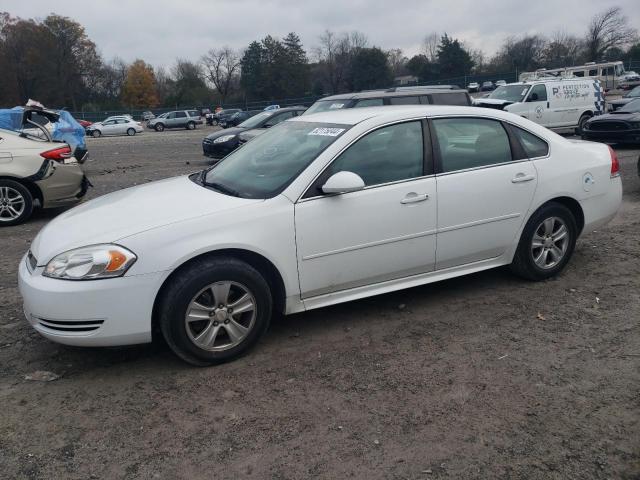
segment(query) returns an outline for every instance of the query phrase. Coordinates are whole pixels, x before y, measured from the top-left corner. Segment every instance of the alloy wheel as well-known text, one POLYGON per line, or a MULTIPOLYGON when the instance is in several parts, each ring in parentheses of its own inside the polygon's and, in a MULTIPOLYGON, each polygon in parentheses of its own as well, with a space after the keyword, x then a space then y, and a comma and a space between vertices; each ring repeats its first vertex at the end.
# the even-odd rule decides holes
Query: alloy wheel
POLYGON ((187 308, 185 316, 185 325, 188 338, 199 348, 210 351, 222 351, 230 349, 241 343, 251 331, 255 323, 257 310, 256 298, 247 287, 239 283, 228 281, 221 281, 207 286, 194 297, 187 308))
POLYGON ((12 187, 4 186, 0 186, 0 221, 8 222, 15 220, 23 214, 26 204, 25 200, 21 193, 12 187))
POLYGON ((535 230, 531 243, 531 252, 534 262, 539 268, 546 269, 553 268, 561 262, 565 255, 570 242, 570 233, 564 221, 558 217, 551 217, 542 221, 535 230))

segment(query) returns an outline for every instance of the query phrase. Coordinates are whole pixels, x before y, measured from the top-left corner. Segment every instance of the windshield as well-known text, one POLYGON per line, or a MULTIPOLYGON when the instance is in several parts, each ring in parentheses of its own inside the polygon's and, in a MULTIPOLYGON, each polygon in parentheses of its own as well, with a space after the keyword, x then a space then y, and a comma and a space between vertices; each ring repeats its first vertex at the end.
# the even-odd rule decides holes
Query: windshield
POLYGON ((315 103, 308 109, 302 115, 312 114, 310 113, 316 113, 345 108, 349 100, 320 100, 315 103))
POLYGON ((227 194, 247 198, 272 198, 283 190, 323 151, 345 132, 351 126, 313 122, 288 121, 280 124, 245 144, 226 157, 204 175, 204 185, 227 194))
POLYGON ((239 127, 245 128, 249 129, 257 127, 260 123, 272 116, 275 112, 263 112, 250 118, 239 124, 239 127))
POLYGON ((168 111, 167 113, 164 113, 158 116, 157 118, 166 118, 167 114, 168 116, 168 111))
POLYGON ((640 99, 635 99, 624 106, 613 112, 611 113, 640 113, 640 99))
POLYGON ((640 97, 640 86, 636 86, 625 96, 627 97, 640 97))
POLYGON ((527 85, 504 85, 497 88, 490 94, 488 98, 495 99, 504 100, 512 102, 521 102, 524 98, 528 91, 530 87, 527 85))

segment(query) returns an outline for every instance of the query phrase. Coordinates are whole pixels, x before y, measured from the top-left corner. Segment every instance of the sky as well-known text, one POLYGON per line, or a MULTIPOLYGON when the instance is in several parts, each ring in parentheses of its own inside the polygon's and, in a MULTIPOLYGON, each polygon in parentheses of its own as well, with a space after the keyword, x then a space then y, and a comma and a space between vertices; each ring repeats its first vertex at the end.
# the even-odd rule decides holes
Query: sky
POLYGON ((408 57, 419 52, 423 38, 429 33, 448 34, 463 41, 470 47, 483 50, 489 56, 496 52, 503 40, 510 35, 533 34, 551 34, 558 30, 582 36, 592 15, 609 6, 620 5, 632 26, 640 27, 640 0, 448 0, 321 0, 101 0, 97 2, 88 0, 1 0, 0 10, 24 18, 41 19, 52 13, 70 17, 83 25, 105 59, 117 56, 128 62, 140 58, 155 66, 171 66, 177 57, 196 60, 210 49, 227 45, 237 49, 245 48, 251 41, 260 39, 269 34, 281 38, 291 31, 298 33, 308 53, 318 44, 318 37, 327 29, 338 33, 356 30, 366 34, 370 44, 384 49, 401 48, 408 57))

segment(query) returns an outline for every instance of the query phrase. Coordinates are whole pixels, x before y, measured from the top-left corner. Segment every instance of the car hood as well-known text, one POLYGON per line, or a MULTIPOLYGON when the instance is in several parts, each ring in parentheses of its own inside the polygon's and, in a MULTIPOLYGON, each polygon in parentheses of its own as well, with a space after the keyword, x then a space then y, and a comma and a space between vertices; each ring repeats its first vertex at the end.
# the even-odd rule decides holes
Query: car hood
POLYGON ((43 228, 32 243, 31 250, 40 265, 44 265, 56 255, 74 248, 101 243, 112 243, 135 234, 158 227, 261 202, 264 200, 245 199, 225 195, 204 187, 183 176, 149 183, 108 194, 80 205, 58 216, 43 228))
POLYGON ((245 128, 237 127, 233 128, 229 128, 217 131, 206 136, 208 137, 205 138, 212 140, 223 136, 230 135, 236 135, 246 130, 245 128))
POLYGON ((242 133, 238 135, 240 139, 244 141, 248 141, 264 133, 267 129, 262 128, 264 129, 252 129, 243 131, 242 133))
POLYGON ((627 104, 628 103, 638 98, 639 97, 624 97, 622 98, 621 98, 609 101, 610 104, 621 105, 627 104))
POLYGON ((497 105, 506 106, 511 104, 515 102, 513 102, 506 100, 487 98, 478 98, 480 99, 475 99, 474 104, 478 105, 482 104, 491 105, 497 105))
POLYGON ((640 121, 640 113, 606 113, 608 114, 603 114, 592 118, 588 123, 592 123, 600 121, 611 120, 636 121, 640 121))

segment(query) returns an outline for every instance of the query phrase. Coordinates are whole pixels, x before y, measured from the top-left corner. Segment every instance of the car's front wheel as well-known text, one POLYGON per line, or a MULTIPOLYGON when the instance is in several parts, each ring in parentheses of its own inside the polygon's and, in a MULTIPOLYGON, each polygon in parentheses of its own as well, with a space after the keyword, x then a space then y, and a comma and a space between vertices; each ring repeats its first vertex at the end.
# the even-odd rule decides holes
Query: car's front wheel
POLYGON ((20 224, 27 220, 30 216, 33 210, 33 199, 31 194, 25 186, 15 181, 6 179, 0 179, 0 227, 20 224))
POLYGON ((269 286, 260 272, 250 265, 237 259, 213 257, 197 260, 175 275, 163 292, 159 312, 159 322, 163 335, 171 349, 184 360, 194 365, 203 366, 225 362, 242 354, 255 344, 267 329, 271 318, 273 301, 269 286))
POLYGON ((96 129, 97 130, 93 130, 91 134, 93 138, 99 138, 101 135, 101 131, 96 129))
POLYGON ((557 274, 565 267, 573 253, 577 237, 578 231, 574 215, 567 207, 558 203, 552 202, 543 206, 534 213, 525 226, 511 266, 512 271, 521 277, 531 280, 544 280, 557 274))
POLYGON ((164 124, 160 123, 156 123, 154 127, 157 132, 161 132, 164 131, 165 127, 164 124))

